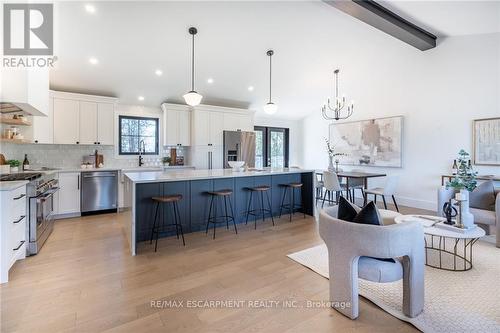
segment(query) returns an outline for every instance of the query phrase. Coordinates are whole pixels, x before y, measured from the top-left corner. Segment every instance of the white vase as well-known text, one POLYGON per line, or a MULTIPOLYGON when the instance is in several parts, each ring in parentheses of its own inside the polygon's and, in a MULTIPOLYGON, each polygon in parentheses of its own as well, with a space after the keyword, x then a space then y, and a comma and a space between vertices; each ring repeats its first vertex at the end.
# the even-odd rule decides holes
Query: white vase
POLYGON ((11 167, 10 169, 10 173, 15 173, 19 172, 19 168, 17 167, 11 167))
POLYGON ((333 157, 331 156, 329 156, 329 162, 328 171, 333 172, 331 173, 335 172, 335 168, 333 162, 333 157))
POLYGON ((474 217, 472 213, 470 213, 469 206, 469 194, 470 192, 466 189, 461 189, 460 192, 462 196, 463 201, 461 201, 460 209, 461 217, 461 221, 464 227, 464 228, 469 229, 474 227, 474 217))

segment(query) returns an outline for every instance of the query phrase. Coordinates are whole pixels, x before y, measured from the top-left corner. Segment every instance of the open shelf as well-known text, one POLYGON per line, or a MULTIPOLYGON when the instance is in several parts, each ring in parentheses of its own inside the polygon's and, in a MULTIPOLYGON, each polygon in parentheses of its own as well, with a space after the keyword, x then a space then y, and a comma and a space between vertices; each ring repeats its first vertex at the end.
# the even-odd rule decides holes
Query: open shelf
POLYGON ((0 123, 12 125, 25 126, 31 126, 31 123, 28 121, 24 121, 19 119, 15 119, 3 117, 0 117, 0 123))

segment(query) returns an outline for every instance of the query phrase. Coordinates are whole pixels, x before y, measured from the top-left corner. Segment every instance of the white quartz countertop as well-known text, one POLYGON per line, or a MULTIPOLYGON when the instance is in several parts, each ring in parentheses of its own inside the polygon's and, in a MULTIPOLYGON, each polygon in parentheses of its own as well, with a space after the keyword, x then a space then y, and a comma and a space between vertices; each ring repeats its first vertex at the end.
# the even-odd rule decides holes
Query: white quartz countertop
MULTIPOLYGON (((152 172, 163 171, 163 167, 131 167, 127 168, 115 167, 90 168, 82 169, 84 168, 65 168, 46 170, 30 170, 25 172, 40 172, 46 174, 62 173, 79 172, 107 171, 111 171, 134 172, 152 172)), ((192 169, 195 167, 189 166, 168 166, 166 170, 187 169, 192 169)))
POLYGON ((310 170, 294 168, 268 168, 261 170, 236 172, 231 169, 215 169, 209 170, 205 169, 195 170, 177 170, 165 172, 160 171, 156 172, 125 172, 124 175, 135 183, 149 183, 175 181, 183 181, 201 179, 231 178, 240 177, 263 176, 300 173, 314 172, 314 170, 310 170))
POLYGON ((25 186, 28 182, 29 181, 22 180, 20 181, 4 181, 0 182, 0 191, 9 191, 14 190, 20 187, 25 186))

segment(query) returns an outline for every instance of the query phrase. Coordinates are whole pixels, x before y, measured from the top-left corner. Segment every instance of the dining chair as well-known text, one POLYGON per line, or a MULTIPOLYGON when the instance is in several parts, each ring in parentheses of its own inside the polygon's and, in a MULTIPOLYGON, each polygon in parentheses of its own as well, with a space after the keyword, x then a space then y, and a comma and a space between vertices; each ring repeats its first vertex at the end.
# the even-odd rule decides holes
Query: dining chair
MULTIPOLYGON (((353 191, 350 194, 352 203, 353 202, 355 202, 355 190, 358 189, 361 191, 362 197, 363 198, 365 197, 364 190, 365 183, 363 178, 351 178, 349 181, 349 189, 353 191)), ((353 169, 350 171, 355 172, 364 173, 365 171, 361 169, 353 169)))
POLYGON ((336 173, 333 173, 329 171, 324 171, 323 176, 324 188, 325 190, 323 196, 322 207, 323 209, 327 194, 329 197, 329 202, 332 202, 331 197, 332 193, 335 193, 335 201, 338 205, 338 200, 340 195, 342 195, 342 191, 346 191, 345 185, 341 184, 338 177, 336 173))
POLYGON ((397 212, 399 212, 399 208, 396 201, 394 196, 399 180, 399 176, 393 175, 387 177, 384 187, 380 187, 364 190, 364 203, 366 206, 368 194, 372 194, 374 197, 374 202, 377 203, 377 196, 381 196, 384 204, 384 208, 387 209, 387 205, 386 201, 385 196, 391 196, 397 212))
POLYGON ((315 187, 316 193, 316 205, 321 198, 322 198, 324 185, 323 178, 323 174, 317 173, 316 174, 316 183, 315 187))

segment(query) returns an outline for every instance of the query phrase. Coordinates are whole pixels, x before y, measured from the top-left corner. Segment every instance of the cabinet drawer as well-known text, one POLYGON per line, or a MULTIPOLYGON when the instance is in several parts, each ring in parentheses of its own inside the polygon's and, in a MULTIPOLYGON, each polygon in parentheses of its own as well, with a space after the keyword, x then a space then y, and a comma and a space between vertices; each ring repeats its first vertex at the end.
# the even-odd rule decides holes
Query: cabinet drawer
POLYGON ((24 200, 25 202, 26 198, 26 188, 27 187, 23 186, 19 188, 11 191, 10 194, 12 202, 18 202, 24 200))

